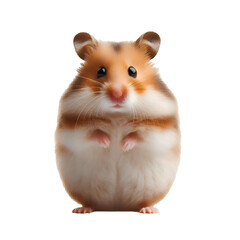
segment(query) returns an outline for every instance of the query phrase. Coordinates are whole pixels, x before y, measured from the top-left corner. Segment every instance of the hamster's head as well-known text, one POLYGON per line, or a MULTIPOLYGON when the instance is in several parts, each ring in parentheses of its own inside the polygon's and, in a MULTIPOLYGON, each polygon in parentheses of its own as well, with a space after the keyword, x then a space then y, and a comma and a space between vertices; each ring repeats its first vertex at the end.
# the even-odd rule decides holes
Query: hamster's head
POLYGON ((104 42, 95 40, 90 34, 81 32, 74 37, 74 46, 78 56, 85 61, 77 72, 79 73, 68 89, 65 95, 65 102, 66 108, 70 109, 74 112, 92 115, 103 116, 107 114, 114 115, 131 115, 135 117, 156 114, 160 111, 164 112, 172 103, 174 98, 160 78, 157 71, 153 66, 150 61, 158 52, 160 44, 160 38, 158 34, 153 32, 148 32, 142 35, 134 42, 104 42))

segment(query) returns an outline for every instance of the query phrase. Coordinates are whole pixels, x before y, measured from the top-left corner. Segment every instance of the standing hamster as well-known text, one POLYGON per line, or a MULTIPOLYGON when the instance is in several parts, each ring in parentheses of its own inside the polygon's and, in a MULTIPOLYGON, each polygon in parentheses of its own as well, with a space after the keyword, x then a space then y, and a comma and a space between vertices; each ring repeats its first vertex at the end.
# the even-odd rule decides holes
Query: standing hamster
POLYGON ((55 136, 56 142, 56 157, 58 169, 65 188, 71 198, 82 205, 82 207, 74 209, 73 213, 89 213, 93 211, 138 211, 142 213, 154 213, 159 211, 153 206, 166 195, 174 181, 179 162, 180 150, 180 135, 177 104, 175 97, 160 78, 158 72, 150 61, 157 53, 160 45, 160 36, 153 32, 148 32, 142 35, 134 42, 104 42, 95 40, 90 34, 82 32, 74 36, 74 46, 78 56, 85 61, 79 69, 76 77, 64 93, 60 101, 59 108, 58 123, 55 136))

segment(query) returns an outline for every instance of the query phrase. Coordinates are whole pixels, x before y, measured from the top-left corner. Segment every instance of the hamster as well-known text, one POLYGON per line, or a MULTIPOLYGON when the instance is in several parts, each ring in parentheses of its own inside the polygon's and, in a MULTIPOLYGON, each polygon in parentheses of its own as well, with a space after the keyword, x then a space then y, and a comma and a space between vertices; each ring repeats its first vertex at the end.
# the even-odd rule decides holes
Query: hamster
POLYGON ((155 213, 159 210, 154 207, 168 192, 175 178, 179 163, 180 155, 180 134, 177 103, 173 94, 160 78, 158 71, 150 61, 158 52, 160 44, 160 36, 154 32, 146 32, 133 42, 110 42, 98 41, 88 33, 80 32, 74 38, 74 46, 77 54, 84 61, 78 70, 78 74, 61 97, 59 106, 58 121, 55 136, 57 166, 64 186, 70 197, 83 206, 73 210, 74 213, 89 213, 95 211, 136 211, 142 213, 155 213))

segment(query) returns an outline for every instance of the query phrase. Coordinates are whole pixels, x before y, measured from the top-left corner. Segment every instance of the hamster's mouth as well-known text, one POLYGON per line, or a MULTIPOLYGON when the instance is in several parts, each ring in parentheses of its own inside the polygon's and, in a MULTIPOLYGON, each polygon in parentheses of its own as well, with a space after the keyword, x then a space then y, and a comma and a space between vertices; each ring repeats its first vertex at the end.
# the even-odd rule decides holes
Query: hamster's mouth
POLYGON ((115 108, 122 108, 122 107, 120 104, 116 104, 112 107, 115 108))
POLYGON ((109 114, 113 114, 113 116, 122 116, 124 113, 124 115, 129 114, 129 111, 125 104, 117 103, 113 103, 115 104, 112 104, 110 108, 109 107, 107 111, 109 114))

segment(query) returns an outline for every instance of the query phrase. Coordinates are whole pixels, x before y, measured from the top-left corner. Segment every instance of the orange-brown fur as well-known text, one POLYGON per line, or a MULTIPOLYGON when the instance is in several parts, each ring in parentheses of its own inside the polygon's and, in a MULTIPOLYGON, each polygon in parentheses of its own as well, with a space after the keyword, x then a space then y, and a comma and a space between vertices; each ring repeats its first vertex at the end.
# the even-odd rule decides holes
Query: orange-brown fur
POLYGON ((156 119, 150 119, 138 120, 134 120, 134 119, 129 122, 132 123, 136 126, 150 126, 159 127, 163 129, 170 128, 178 128, 178 123, 176 118, 171 116, 171 117, 160 118, 156 119))
MULTIPOLYGON (((111 121, 107 119, 101 118, 88 118, 74 114, 62 114, 59 120, 58 127, 63 128, 73 128, 81 126, 91 125, 95 125, 100 123, 111 124, 111 121)), ((137 119, 132 119, 127 122, 135 126, 150 126, 159 127, 163 129, 170 128, 178 128, 178 122, 176 118, 174 117, 164 117, 166 118, 150 119, 145 119, 141 120, 137 119)))
POLYGON ((167 94, 173 96, 164 83, 158 77, 156 69, 152 68, 151 64, 149 64, 148 59, 143 50, 139 50, 134 43, 125 42, 121 44, 120 50, 116 52, 110 43, 99 43, 94 52, 90 55, 86 57, 86 61, 78 71, 78 74, 75 79, 71 84, 66 92, 63 97, 68 96, 71 92, 83 88, 81 87, 89 86, 95 94, 98 94, 99 89, 101 83, 109 82, 116 78, 116 73, 122 75, 121 84, 125 84, 129 83, 133 85, 137 93, 142 94, 145 90, 147 86, 153 86, 154 88, 167 94), (135 80, 127 75, 127 70, 130 65, 134 65, 134 67, 139 71, 140 75, 142 70, 143 77, 139 80, 138 76, 135 80), (107 76, 101 79, 97 79, 96 74, 97 70, 102 66, 103 66, 110 70, 107 75, 107 76), (126 65, 126 59, 130 63, 126 65), (116 62, 118 63, 116 67, 116 62), (94 81, 89 80, 93 79, 94 81))
MULTIPOLYGON (((151 86, 169 96, 174 99, 174 97, 165 84, 159 78, 155 69, 148 63, 148 59, 143 50, 139 50, 133 43, 126 42, 121 44, 117 53, 111 43, 99 43, 95 51, 91 55, 86 58, 86 61, 80 69, 78 69, 78 74, 62 97, 63 100, 72 93, 77 91, 86 86, 90 87, 96 96, 99 93, 101 86, 100 84, 111 81, 116 78, 116 73, 124 73, 124 76, 120 79, 123 86, 123 92, 127 94, 127 84, 130 83, 138 94, 142 94, 145 90, 147 86, 151 86), (144 69, 143 76, 145 77, 133 79, 127 75, 127 70, 129 66, 125 64, 127 56, 130 55, 132 59, 127 60, 134 65, 140 73, 144 69), (101 66, 105 66, 106 68, 111 70, 106 77, 97 80, 96 73, 101 66), (112 64, 117 61, 119 65, 113 68, 112 64), (124 83, 125 79, 129 81, 124 83)), ((92 123, 94 119, 86 119, 79 115, 62 115, 59 119, 59 124, 68 127, 72 127, 92 123)), ((177 119, 152 119, 141 121, 137 121, 131 120, 136 124, 142 125, 145 124, 165 128, 173 124, 177 125, 177 119)), ((112 85, 109 85, 105 94, 110 95, 112 85)))
POLYGON ((108 119, 100 118, 95 117, 91 118, 84 116, 84 117, 80 115, 74 114, 62 114, 59 119, 58 122, 59 122, 58 125, 59 128, 75 128, 81 126, 91 125, 95 125, 100 123, 111 124, 111 123, 108 119))

